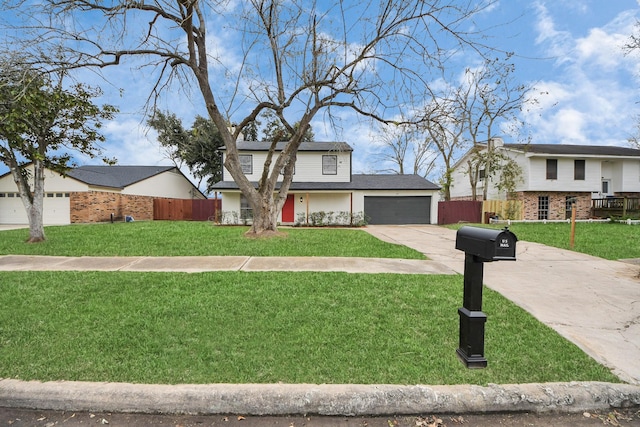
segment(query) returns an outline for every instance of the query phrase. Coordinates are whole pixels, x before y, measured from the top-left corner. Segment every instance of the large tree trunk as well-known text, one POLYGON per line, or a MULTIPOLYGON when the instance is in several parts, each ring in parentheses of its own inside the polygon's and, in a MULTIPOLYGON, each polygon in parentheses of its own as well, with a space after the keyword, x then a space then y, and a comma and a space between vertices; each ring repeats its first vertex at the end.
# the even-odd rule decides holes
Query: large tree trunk
POLYGON ((43 222, 43 211, 44 189, 44 166, 42 162, 38 160, 33 163, 34 171, 33 170, 34 189, 31 198, 31 205, 27 212, 29 223, 29 229, 30 233, 28 242, 33 243, 44 241, 45 237, 43 222))
POLYGON ((280 210, 278 208, 275 198, 271 197, 260 197, 256 206, 253 212, 253 220, 252 225, 247 235, 255 237, 268 236, 277 233, 277 228, 278 218, 280 210))
POLYGON ((33 162, 33 169, 34 190, 32 193, 26 177, 16 161, 12 161, 10 169, 19 194, 26 212, 29 225, 29 238, 27 241, 31 243, 41 242, 45 240, 43 221, 44 178, 44 166, 41 160, 37 160, 33 162))
POLYGON ((43 200, 41 197, 38 203, 35 199, 31 206, 28 212, 29 226, 29 237, 28 242, 31 243, 41 242, 45 240, 45 236, 43 222, 43 200))

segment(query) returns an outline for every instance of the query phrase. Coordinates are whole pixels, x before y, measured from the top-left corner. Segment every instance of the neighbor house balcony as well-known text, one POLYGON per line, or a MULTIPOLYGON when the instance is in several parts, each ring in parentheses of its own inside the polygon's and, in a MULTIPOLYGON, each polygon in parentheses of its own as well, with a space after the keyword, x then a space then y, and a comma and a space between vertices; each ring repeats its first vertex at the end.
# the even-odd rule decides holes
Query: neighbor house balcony
POLYGON ((640 217, 640 197, 608 197, 606 198, 592 199, 591 213, 592 217, 600 217, 604 218, 611 217, 640 217))

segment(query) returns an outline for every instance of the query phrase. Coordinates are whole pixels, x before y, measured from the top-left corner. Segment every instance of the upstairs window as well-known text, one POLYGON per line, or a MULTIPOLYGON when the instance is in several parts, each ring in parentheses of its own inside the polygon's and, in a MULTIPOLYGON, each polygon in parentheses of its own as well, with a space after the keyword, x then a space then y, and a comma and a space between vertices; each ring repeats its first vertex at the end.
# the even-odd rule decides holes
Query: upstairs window
POLYGON ((337 155, 322 155, 322 175, 337 175, 337 155))
POLYGON ((546 179, 549 180, 556 180, 557 178, 557 169, 558 163, 557 159, 547 159, 546 162, 546 179))
POLYGON ((253 173, 253 156, 251 155, 239 155, 239 159, 242 170, 242 172, 246 175, 254 174, 253 173))
POLYGON ((574 180, 585 180, 585 169, 586 161, 584 160, 575 160, 574 163, 574 180))

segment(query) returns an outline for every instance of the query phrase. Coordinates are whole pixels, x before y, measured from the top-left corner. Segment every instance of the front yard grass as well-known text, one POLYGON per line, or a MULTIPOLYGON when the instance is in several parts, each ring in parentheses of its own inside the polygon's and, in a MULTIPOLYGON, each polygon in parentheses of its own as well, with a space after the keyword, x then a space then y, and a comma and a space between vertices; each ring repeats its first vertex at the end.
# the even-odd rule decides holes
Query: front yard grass
POLYGON ((265 239, 250 239, 243 236, 249 227, 214 226, 206 222, 195 222, 152 221, 146 222, 70 225, 44 228, 48 240, 37 244, 25 243, 29 231, 25 229, 0 231, 0 255, 9 254, 67 256, 320 256, 425 259, 423 254, 410 248, 381 241, 360 229, 316 229, 282 228, 288 237, 265 239))
POLYGON ((122 381, 140 383, 333 383, 455 384, 517 383, 567 381, 619 381, 615 376, 566 340, 494 291, 485 289, 483 310, 487 313, 485 357, 489 360, 487 369, 469 370, 457 359, 458 329, 458 308, 462 303, 462 276, 275 272, 264 273, 224 272, 191 274, 179 273, 87 272, 3 272, 0 289, 0 378, 51 380, 122 381))
MULTIPOLYGON (((628 258, 640 258, 640 246, 638 242, 640 238, 640 226, 617 223, 598 223, 576 222, 575 243, 573 250, 606 259, 613 260, 628 258)), ((563 223, 513 223, 508 227, 520 240, 544 244, 550 246, 570 250, 570 235, 571 225, 563 221, 563 223)), ((479 224, 468 224, 473 226, 493 228, 504 228, 504 224, 483 225, 479 224)), ((457 224, 449 227, 457 229, 466 224, 457 224)))

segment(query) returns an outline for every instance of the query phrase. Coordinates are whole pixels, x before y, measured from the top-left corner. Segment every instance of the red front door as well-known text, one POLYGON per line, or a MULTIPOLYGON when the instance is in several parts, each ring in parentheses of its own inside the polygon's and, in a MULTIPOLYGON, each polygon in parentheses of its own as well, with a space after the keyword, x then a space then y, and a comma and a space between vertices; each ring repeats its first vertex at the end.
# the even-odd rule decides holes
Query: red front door
POLYGON ((295 220, 294 196, 293 194, 288 194, 286 200, 282 210, 282 223, 293 223, 295 220))

